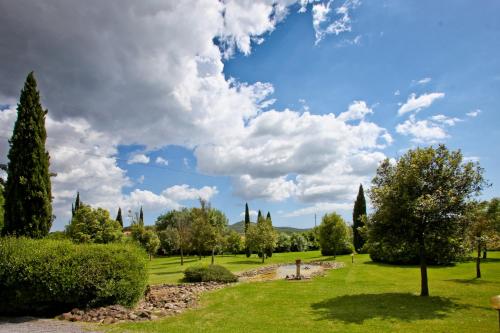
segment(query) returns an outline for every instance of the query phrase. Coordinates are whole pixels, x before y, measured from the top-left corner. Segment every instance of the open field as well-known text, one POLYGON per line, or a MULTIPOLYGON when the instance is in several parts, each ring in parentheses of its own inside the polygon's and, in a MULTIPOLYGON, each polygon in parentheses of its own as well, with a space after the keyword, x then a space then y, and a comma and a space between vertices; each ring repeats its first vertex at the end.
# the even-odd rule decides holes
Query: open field
MULTIPOLYGON (((203 295, 200 306, 181 315, 147 323, 129 323, 108 327, 113 331, 162 332, 461 332, 496 332, 498 328, 497 313, 489 307, 489 297, 500 293, 500 253, 490 253, 490 258, 482 266, 484 279, 476 280, 474 262, 469 262, 447 267, 433 267, 429 268, 430 288, 431 297, 423 298, 418 296, 420 279, 418 267, 393 266, 377 264, 370 261, 367 255, 356 256, 356 262, 351 264, 350 256, 341 256, 337 259, 346 263, 345 268, 328 272, 326 276, 307 281, 282 281, 243 283, 203 295)), ((154 259, 151 265, 151 283, 176 282, 181 276, 181 269, 174 258, 154 259)), ((217 257, 216 262, 224 265, 233 271, 245 270, 261 265, 254 256, 249 260, 243 256, 217 257)), ((266 264, 282 261, 291 261, 297 257, 307 260, 322 258, 318 252, 276 254, 266 264)), ((205 258, 203 262, 209 262, 210 258, 205 258)))

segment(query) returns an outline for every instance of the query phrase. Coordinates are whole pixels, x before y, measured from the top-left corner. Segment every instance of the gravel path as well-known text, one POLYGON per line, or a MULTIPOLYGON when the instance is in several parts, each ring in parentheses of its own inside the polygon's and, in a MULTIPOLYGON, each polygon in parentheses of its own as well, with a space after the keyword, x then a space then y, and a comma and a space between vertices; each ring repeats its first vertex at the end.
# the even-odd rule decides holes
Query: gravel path
POLYGON ((15 318, 0 318, 0 333, 57 333, 100 333, 97 331, 86 330, 84 325, 61 320, 49 319, 43 319, 31 317, 17 317, 15 318))

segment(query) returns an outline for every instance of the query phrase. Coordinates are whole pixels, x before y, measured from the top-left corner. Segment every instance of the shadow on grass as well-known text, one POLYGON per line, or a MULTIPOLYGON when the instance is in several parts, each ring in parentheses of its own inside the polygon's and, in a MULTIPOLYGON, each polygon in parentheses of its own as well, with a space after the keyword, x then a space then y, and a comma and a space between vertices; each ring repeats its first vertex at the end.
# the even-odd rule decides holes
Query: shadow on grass
MULTIPOLYGON (((253 260, 245 260, 229 261, 224 264, 239 264, 243 265, 248 264, 261 264, 261 259, 257 259, 253 260)), ((266 264, 270 264, 267 262, 263 263, 266 264)))
POLYGON ((476 278, 473 278, 469 279, 449 279, 444 281, 449 281, 464 284, 477 285, 482 284, 486 284, 493 283, 492 281, 488 281, 476 278))
POLYGON ((437 296, 422 297, 406 293, 385 293, 381 294, 364 294, 340 296, 317 303, 312 304, 311 307, 318 312, 322 320, 334 320, 350 323, 361 324, 366 320, 377 318, 385 320, 412 321, 427 319, 440 319, 446 317, 450 311, 467 307, 467 306, 455 303, 451 299, 437 296))
MULTIPOLYGON (((180 258, 178 261, 162 263, 158 264, 155 265, 159 266, 165 266, 176 265, 181 266, 180 262, 180 258)), ((196 259, 192 259, 186 260, 185 258, 184 263, 184 264, 192 262, 197 262, 200 260, 196 259)))

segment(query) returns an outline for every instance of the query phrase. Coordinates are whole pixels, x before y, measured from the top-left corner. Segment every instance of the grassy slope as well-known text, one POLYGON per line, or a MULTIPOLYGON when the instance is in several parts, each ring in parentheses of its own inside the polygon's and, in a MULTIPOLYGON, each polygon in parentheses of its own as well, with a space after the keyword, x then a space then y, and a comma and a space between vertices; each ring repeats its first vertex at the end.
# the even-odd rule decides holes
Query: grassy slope
MULTIPOLYGON (((498 328, 497 313, 489 307, 489 297, 500 292, 500 253, 490 253, 491 260, 483 264, 484 279, 475 280, 474 262, 470 262, 451 267, 429 268, 431 297, 425 298, 417 296, 420 281, 418 268, 381 265, 372 263, 366 255, 358 256, 355 264, 351 265, 349 256, 338 257, 348 265, 343 269, 329 272, 327 276, 308 281, 280 281, 253 283, 244 283, 203 295, 200 308, 187 311, 182 315, 148 323, 129 323, 111 327, 114 331, 171 332, 426 332, 496 332, 498 328)), ((223 259, 231 270, 239 270, 243 267, 255 266, 255 263, 232 263, 247 260, 240 257, 236 260, 223 259)), ((304 258, 318 256, 317 251, 300 255, 304 258)), ((295 258, 297 254, 285 254, 280 258, 295 258)), ((274 260, 278 261, 281 256, 275 256, 274 260)))

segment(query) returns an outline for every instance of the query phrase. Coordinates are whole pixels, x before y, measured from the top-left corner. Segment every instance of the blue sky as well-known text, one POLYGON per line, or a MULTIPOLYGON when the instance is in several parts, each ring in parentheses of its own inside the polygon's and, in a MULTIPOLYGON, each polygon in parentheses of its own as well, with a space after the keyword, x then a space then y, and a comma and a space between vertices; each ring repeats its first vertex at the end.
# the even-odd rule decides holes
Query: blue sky
MULTIPOLYGON (((53 143, 55 164, 62 176, 57 182, 59 218, 54 227, 60 229, 66 223, 63 209, 71 200, 71 193, 81 190, 84 201, 109 208, 114 216, 118 204, 134 211, 144 204, 147 223, 152 223, 159 214, 175 207, 196 205, 198 195, 209 197, 213 206, 224 211, 232 224, 240 219, 246 201, 252 210, 270 211, 275 225, 303 227, 314 226, 314 215, 336 210, 350 222, 351 208, 360 182, 367 188, 378 163, 383 157, 396 158, 410 148, 442 143, 453 149, 461 149, 466 158, 479 161, 493 187, 484 191, 484 198, 498 196, 499 162, 496 145, 499 140, 500 42, 499 2, 495 1, 349 1, 303 1, 304 11, 298 3, 290 5, 277 1, 270 7, 231 2, 220 4, 189 3, 190 8, 166 8, 175 15, 157 23, 162 29, 158 36, 137 37, 149 29, 133 19, 104 23, 94 16, 89 19, 113 35, 116 45, 108 46, 77 23, 68 38, 77 36, 96 48, 96 55, 103 54, 100 63, 92 55, 82 56, 58 34, 49 36, 56 50, 79 54, 76 64, 65 58, 68 73, 60 73, 44 51, 36 59, 28 57, 15 62, 7 51, 0 54, 0 60, 13 62, 13 73, 2 73, 11 81, 0 84, 2 135, 8 135, 12 121, 12 106, 28 68, 35 68, 50 116, 53 112, 53 136, 63 139, 53 143), (77 173, 70 163, 67 150, 56 146, 63 141, 72 146, 69 133, 59 133, 60 128, 69 127, 84 138, 99 138, 76 147, 86 156, 103 157, 77 173), (69 78, 79 81, 67 94, 55 81, 69 78), (80 183, 65 182, 65 173, 83 175, 80 183), (67 95, 82 97, 82 104, 74 106, 65 99, 67 95), (177 10, 183 11, 187 22, 174 22, 177 10), (131 31, 123 35, 117 31, 122 23, 131 31), (111 166, 96 173, 102 163, 111 166)), ((54 16, 68 9, 64 2, 52 8, 54 16)), ((21 53, 29 52, 25 45, 10 44, 21 53)), ((30 20, 30 14, 23 13, 20 20, 30 20)), ((70 22, 60 22, 59 29, 70 22)), ((85 157, 81 163, 90 163, 85 157)))

